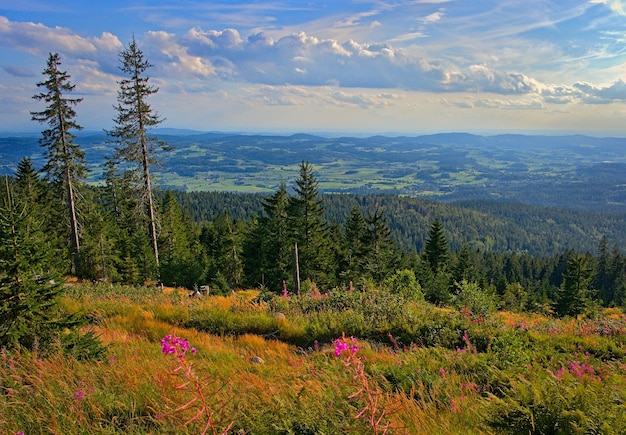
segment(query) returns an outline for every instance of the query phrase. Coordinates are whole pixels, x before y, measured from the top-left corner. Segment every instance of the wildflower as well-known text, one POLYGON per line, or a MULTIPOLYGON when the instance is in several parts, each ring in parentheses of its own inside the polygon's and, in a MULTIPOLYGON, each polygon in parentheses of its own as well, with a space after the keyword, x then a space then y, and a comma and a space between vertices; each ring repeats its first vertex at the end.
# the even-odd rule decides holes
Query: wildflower
POLYGON ((356 343, 357 342, 356 338, 352 337, 350 339, 352 343, 351 345, 345 337, 341 337, 343 338, 335 340, 335 355, 338 356, 345 352, 355 354, 359 351, 359 349, 356 343))
POLYGON ((446 372, 444 368, 440 368, 439 371, 442 376, 443 376, 447 373, 446 372))
POLYGON ((77 401, 83 400, 85 398, 85 394, 84 391, 80 390, 78 390, 74 392, 74 400, 77 401))
MULTIPOLYGON (((178 358, 183 358, 189 348, 189 344, 186 339, 182 339, 178 337, 173 337, 170 335, 168 335, 161 340, 161 346, 163 354, 167 355, 170 354, 177 354, 178 358)), ((192 347, 191 352, 196 354, 196 349, 192 347)))

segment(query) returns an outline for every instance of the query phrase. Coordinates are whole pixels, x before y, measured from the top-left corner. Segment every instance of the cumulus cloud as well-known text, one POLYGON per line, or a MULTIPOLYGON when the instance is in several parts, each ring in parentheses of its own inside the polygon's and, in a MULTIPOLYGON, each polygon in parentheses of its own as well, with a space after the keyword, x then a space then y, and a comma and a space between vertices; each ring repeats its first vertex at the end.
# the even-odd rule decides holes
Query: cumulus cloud
MULTIPOLYGON (((626 100, 626 84, 621 80, 603 88, 582 82, 571 85, 543 83, 521 72, 500 70, 486 63, 462 65, 450 60, 421 57, 403 48, 398 48, 386 43, 365 43, 350 39, 343 41, 331 38, 319 38, 304 31, 273 38, 261 32, 243 36, 235 29, 210 30, 194 27, 180 35, 163 31, 149 31, 137 39, 158 73, 157 79, 173 87, 184 78, 191 79, 188 87, 197 89, 213 80, 271 86, 295 86, 297 90, 308 86, 341 88, 342 92, 333 93, 332 101, 365 107, 383 103, 381 98, 372 99, 370 94, 341 93, 350 88, 400 89, 412 91, 458 93, 487 93, 508 96, 525 96, 530 108, 539 100, 552 104, 582 103, 600 104, 626 100)), ((112 77, 119 73, 117 54, 124 46, 115 35, 106 32, 97 37, 84 37, 62 27, 53 28, 30 22, 13 22, 0 15, 0 45, 41 56, 50 51, 58 51, 72 57, 74 65, 88 77, 86 88, 93 92, 103 91, 97 81, 104 77, 106 91, 111 92, 112 77)), ((23 77, 30 72, 5 64, 4 71, 14 76, 23 77)), ((423 21, 434 24, 443 17, 443 9, 426 16, 423 21)), ((267 104, 293 104, 293 99, 283 94, 267 104)), ((501 105, 496 99, 473 103, 485 107, 501 105)))
POLYGON ((48 27, 41 24, 29 22, 13 22, 0 15, 0 44, 4 46, 18 49, 36 55, 41 55, 51 51, 57 51, 70 54, 93 54, 100 50, 107 51, 118 50, 122 44, 112 33, 104 32, 100 37, 84 38, 63 27, 48 27))
POLYGON ((86 38, 77 34, 66 28, 60 27, 48 27, 42 24, 27 22, 16 22, 8 20, 5 16, 0 16, 0 45, 42 57, 46 56, 50 52, 58 52, 65 58, 87 59, 97 62, 101 70, 113 73, 117 70, 117 53, 123 46, 116 36, 108 32, 104 32, 99 36, 86 38))
POLYGON ((203 30, 197 27, 192 29, 182 38, 163 32, 148 32, 143 41, 156 53, 160 53, 177 76, 184 72, 205 77, 214 76, 224 80, 232 80, 269 85, 325 86, 330 85, 346 88, 397 88, 420 91, 451 91, 492 92, 510 95, 536 92, 538 85, 534 80, 520 73, 505 73, 493 70, 483 65, 474 65, 461 69, 448 62, 412 57, 404 51, 385 44, 366 44, 351 40, 343 42, 333 39, 323 39, 301 32, 291 34, 275 40, 260 33, 243 38, 236 29, 214 30, 203 30))
POLYGON ((594 104, 608 104, 616 102, 626 102, 626 83, 620 79, 610 85, 602 87, 583 82, 578 82, 570 86, 564 85, 555 85, 547 86, 540 92, 546 102, 557 104, 579 103, 594 104))

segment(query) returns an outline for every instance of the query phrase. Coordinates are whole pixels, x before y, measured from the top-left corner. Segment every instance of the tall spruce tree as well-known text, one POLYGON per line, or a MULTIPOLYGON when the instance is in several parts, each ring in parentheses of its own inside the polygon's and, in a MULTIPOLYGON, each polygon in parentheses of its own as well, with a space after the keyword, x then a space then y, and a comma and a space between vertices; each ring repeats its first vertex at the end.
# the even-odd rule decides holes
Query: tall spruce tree
POLYGON ((373 212, 369 210, 366 219, 367 230, 366 243, 365 247, 367 253, 364 266, 369 276, 377 282, 381 282, 390 275, 395 272, 395 267, 399 254, 395 241, 392 237, 392 232, 387 223, 383 208, 375 207, 373 212))
POLYGON ((42 170, 50 181, 58 187, 58 197, 67 208, 67 215, 69 219, 71 251, 73 255, 72 268, 75 273, 80 249, 80 235, 77 208, 77 193, 87 170, 84 153, 78 145, 74 143, 75 137, 71 130, 82 130, 81 126, 75 121, 76 115, 74 108, 82 99, 67 98, 65 94, 72 92, 76 87, 70 83, 70 77, 68 73, 60 70, 61 62, 59 53, 49 53, 46 69, 42 73, 47 77, 44 81, 37 83, 37 87, 46 89, 45 91, 34 95, 34 100, 46 102, 47 106, 45 110, 38 112, 31 112, 32 120, 46 124, 50 127, 43 131, 40 143, 46 150, 46 163, 42 170))
POLYGON ((447 263, 449 259, 449 251, 447 239, 445 235, 444 228, 438 216, 431 226, 428 237, 426 241, 422 255, 425 259, 433 272, 437 272, 447 268, 447 263))
POLYGON ((43 230, 43 222, 35 223, 33 217, 43 218, 32 213, 31 204, 16 196, 5 177, 3 188, 4 192, 0 206, 0 348, 10 348, 23 347, 30 349, 37 345, 41 351, 47 351, 53 340, 62 329, 76 324, 76 319, 59 314, 58 297, 63 290, 55 270, 55 263, 52 252, 48 249, 47 238, 43 230))
POLYGON ((563 282, 557 293, 555 309, 560 316, 576 316, 587 313, 592 307, 592 295, 591 284, 593 280, 593 270, 589 263, 590 261, 588 255, 575 255, 567 261, 567 271, 563 278, 563 282))
POLYGON ((367 226, 367 222, 359 206, 353 206, 344 226, 343 240, 343 251, 345 257, 341 265, 342 270, 341 275, 355 284, 363 274, 363 266, 367 259, 368 230, 367 226))
POLYGON ((199 240, 199 230, 195 222, 183 212, 171 191, 168 190, 162 200, 161 211, 161 231, 159 235, 159 245, 161 253, 160 278, 165 284, 190 288, 200 283, 206 264, 199 240))
POLYGON ((426 300, 433 303, 443 305, 450 303, 452 296, 450 292, 450 283, 452 275, 448 270, 449 251, 447 239, 445 235, 444 229, 438 216, 432 224, 422 253, 420 257, 420 263, 418 266, 418 273, 425 296, 426 300))
POLYGON ((207 266, 206 277, 212 284, 212 288, 219 292, 227 292, 230 287, 238 288, 242 284, 243 266, 242 258, 244 226, 242 221, 232 219, 227 215, 218 215, 210 222, 206 222, 201 229, 200 242, 207 258, 207 266))
POLYGON ((150 166, 156 163, 156 153, 160 150, 170 149, 165 143, 150 135, 149 130, 157 126, 163 121, 150 106, 147 101, 150 96, 158 92, 158 88, 149 84, 149 77, 145 75, 146 70, 152 66, 145 58, 133 37, 128 47, 120 52, 121 71, 128 77, 118 82, 120 89, 118 93, 118 105, 115 107, 117 114, 114 120, 115 126, 112 130, 106 132, 114 139, 117 146, 115 160, 119 162, 129 177, 137 195, 138 209, 141 218, 145 217, 155 262, 158 267, 159 259, 156 210, 151 181, 150 166))
POLYGON ((260 258, 259 264, 262 273, 261 280, 270 290, 281 290, 283 281, 291 281, 291 260, 292 240, 290 236, 290 224, 287 210, 289 197, 286 185, 283 181, 273 195, 262 200, 262 204, 265 215, 260 218, 257 233, 260 244, 256 253, 260 258))
POLYGON ((600 241, 598 247, 598 254, 596 262, 596 270, 593 282, 594 286, 598 291, 603 303, 608 306, 614 300, 615 282, 613 282, 611 274, 611 256, 608 247, 608 242, 606 236, 603 236, 600 241))
POLYGON ((334 272, 330 253, 328 235, 328 226, 324 219, 324 210, 319 193, 318 182, 315 177, 313 166, 308 162, 302 161, 300 166, 299 177, 295 180, 294 195, 289 198, 288 213, 293 233, 293 239, 298 245, 300 277, 313 281, 320 285, 329 285, 334 272))

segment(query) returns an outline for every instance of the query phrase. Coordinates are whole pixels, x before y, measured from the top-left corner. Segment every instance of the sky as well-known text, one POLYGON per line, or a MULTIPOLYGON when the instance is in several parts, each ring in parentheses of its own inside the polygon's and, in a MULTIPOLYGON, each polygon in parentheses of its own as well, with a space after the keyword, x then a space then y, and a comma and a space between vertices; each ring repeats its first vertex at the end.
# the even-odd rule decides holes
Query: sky
POLYGON ((76 108, 78 123, 88 130, 111 129, 121 76, 119 54, 134 37, 152 67, 146 73, 159 90, 148 102, 163 119, 162 127, 213 131, 291 133, 416 134, 459 131, 478 133, 574 133, 626 137, 626 0, 336 0, 314 1, 288 0, 261 1, 137 0, 0 0, 0 131, 39 131, 44 127, 31 120, 30 112, 43 110, 42 103, 34 100, 49 53, 57 52, 76 89, 68 97, 84 99, 76 108))

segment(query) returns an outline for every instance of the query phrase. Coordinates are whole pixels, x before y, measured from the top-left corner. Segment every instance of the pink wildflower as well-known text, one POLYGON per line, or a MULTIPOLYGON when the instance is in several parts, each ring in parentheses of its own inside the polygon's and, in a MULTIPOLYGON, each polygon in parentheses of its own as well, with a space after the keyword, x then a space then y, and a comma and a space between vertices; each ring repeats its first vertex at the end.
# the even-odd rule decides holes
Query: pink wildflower
MULTIPOLYGON (((168 335, 161 340, 161 346, 163 354, 167 355, 170 354, 177 354, 178 358, 183 358, 189 348, 189 344, 186 339, 182 339, 178 337, 173 337, 170 335, 168 335)), ((191 353, 196 353, 197 350, 195 348, 191 348, 191 353)))
POLYGON ((357 342, 356 338, 352 337, 351 336, 350 340, 352 344, 344 337, 340 339, 335 340, 335 355, 338 356, 345 352, 355 354, 359 351, 359 349, 356 343, 357 342))

